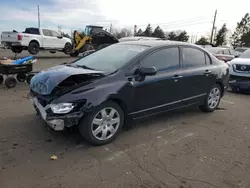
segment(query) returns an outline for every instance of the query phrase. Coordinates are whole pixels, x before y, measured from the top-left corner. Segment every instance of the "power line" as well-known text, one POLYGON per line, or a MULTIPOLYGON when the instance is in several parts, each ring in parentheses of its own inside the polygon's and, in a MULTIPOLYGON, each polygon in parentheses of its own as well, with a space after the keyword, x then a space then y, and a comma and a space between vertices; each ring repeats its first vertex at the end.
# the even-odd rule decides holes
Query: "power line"
MULTIPOLYGON (((153 25, 160 25, 158 26, 170 25, 183 24, 192 22, 199 21, 206 18, 206 19, 209 17, 202 16, 204 17, 199 17, 183 20, 174 21, 161 23, 150 24, 153 25)), ((149 24, 145 24, 143 25, 137 25, 137 27, 147 26, 149 24)))

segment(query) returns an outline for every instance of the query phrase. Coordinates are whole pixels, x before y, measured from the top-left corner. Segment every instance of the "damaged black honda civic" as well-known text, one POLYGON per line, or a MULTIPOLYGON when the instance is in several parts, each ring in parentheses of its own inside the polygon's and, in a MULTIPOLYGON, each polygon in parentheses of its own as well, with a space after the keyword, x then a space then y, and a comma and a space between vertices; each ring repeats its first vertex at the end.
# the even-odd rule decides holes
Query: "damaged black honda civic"
POLYGON ((72 63, 56 66, 40 72, 32 78, 30 85, 30 98, 35 109, 45 122, 56 131, 60 131, 73 126, 77 126, 81 135, 90 143, 94 145, 101 145, 106 144, 114 140, 125 123, 129 120, 137 119, 176 109, 192 106, 198 106, 203 112, 212 112, 217 108, 223 95, 227 88, 229 79, 229 69, 228 65, 219 61, 212 55, 204 49, 198 46, 186 43, 170 41, 129 41, 131 42, 117 43, 78 59, 72 63))

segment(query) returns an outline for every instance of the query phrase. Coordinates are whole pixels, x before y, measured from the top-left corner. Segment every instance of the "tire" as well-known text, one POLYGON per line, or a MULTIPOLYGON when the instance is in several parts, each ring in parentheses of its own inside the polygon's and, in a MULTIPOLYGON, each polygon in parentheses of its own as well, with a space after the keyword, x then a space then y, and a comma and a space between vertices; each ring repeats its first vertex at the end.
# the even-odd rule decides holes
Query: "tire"
POLYGON ((98 145, 98 146, 107 144, 111 142, 115 139, 117 135, 120 131, 124 123, 124 113, 123 111, 117 103, 110 101, 106 101, 108 102, 103 103, 89 114, 88 113, 87 117, 82 119, 79 124, 79 131, 80 133, 90 144, 94 145, 98 145), (112 111, 115 114, 110 118, 114 117, 118 122, 117 122, 113 124, 112 123, 108 116, 107 116, 103 118, 107 120, 102 121, 101 114, 101 110, 103 113, 105 109, 106 110, 106 114, 108 114, 112 111), (98 129, 97 127, 101 128, 100 132, 95 135, 94 135, 93 131, 98 129), (99 120, 95 122, 101 123, 100 124, 100 125, 93 123, 94 119, 99 120), (101 138, 106 131, 106 138, 104 139, 101 138), (112 126, 113 134, 110 132, 112 126))
POLYGON ((22 47, 18 47, 12 46, 11 49, 12 52, 15 53, 21 53, 23 51, 22 47))
POLYGON ((205 101, 204 99, 204 103, 201 107, 200 105, 200 109, 204 112, 212 112, 219 106, 222 95, 222 91, 221 87, 217 84, 215 84, 210 90, 206 96, 205 101), (209 100, 211 101, 212 99, 212 102, 209 102, 209 100))
POLYGON ((48 51, 52 54, 55 54, 57 52, 55 51, 48 51))
POLYGON ((24 74, 17 74, 17 76, 16 77, 19 82, 25 82, 26 78, 26 75, 24 74))
POLYGON ((79 53, 80 52, 74 52, 69 54, 71 55, 69 56, 74 57, 78 57, 79 53))
POLYGON ((29 85, 32 78, 34 75, 32 74, 28 74, 26 77, 26 81, 29 85))
POLYGON ((1 85, 4 81, 4 78, 1 74, 0 76, 0 83, 1 85))
POLYGON ((7 88, 14 88, 16 86, 17 82, 17 80, 13 77, 7 77, 5 80, 5 84, 7 88))
POLYGON ((95 49, 93 45, 88 43, 84 44, 84 46, 78 51, 81 53, 83 53, 87 51, 94 50, 95 49))
POLYGON ((33 55, 35 55, 39 53, 40 49, 39 45, 36 41, 32 41, 31 43, 30 41, 28 48, 28 52, 33 55))
POLYGON ((64 48, 63 51, 66 55, 70 54, 72 50, 72 45, 70 43, 66 43, 64 48))

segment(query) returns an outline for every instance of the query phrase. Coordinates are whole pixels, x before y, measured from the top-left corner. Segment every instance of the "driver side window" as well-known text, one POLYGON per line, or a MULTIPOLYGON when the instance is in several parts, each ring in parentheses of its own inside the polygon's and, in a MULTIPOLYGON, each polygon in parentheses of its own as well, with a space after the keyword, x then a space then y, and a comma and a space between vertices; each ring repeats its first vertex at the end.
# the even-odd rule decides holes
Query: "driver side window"
POLYGON ((168 71, 175 70, 179 68, 179 51, 178 47, 169 47, 171 48, 162 49, 152 53, 144 59, 143 59, 141 63, 141 67, 150 67, 154 66, 157 70, 158 71, 168 71))
POLYGON ((52 36, 55 37, 59 37, 60 36, 59 33, 58 33, 55 31, 51 30, 52 36))

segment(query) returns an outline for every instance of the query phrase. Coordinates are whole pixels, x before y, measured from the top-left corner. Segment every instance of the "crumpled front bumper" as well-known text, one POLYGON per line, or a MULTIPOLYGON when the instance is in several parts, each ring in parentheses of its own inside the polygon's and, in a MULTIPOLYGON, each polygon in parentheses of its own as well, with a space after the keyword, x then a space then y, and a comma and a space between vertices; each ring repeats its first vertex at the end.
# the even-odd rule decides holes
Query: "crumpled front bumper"
POLYGON ((38 115, 40 115, 42 118, 46 123, 48 125, 53 129, 57 131, 61 131, 65 129, 65 127, 71 127, 77 125, 79 121, 83 116, 83 112, 79 111, 80 112, 74 112, 66 114, 60 115, 54 114, 51 110, 49 105, 48 105, 44 107, 40 104, 36 97, 34 97, 30 99, 38 115))

